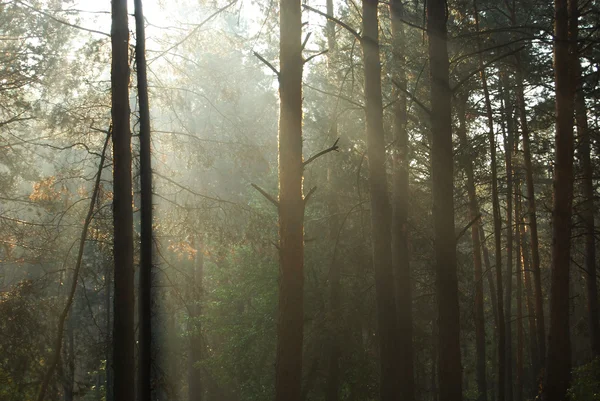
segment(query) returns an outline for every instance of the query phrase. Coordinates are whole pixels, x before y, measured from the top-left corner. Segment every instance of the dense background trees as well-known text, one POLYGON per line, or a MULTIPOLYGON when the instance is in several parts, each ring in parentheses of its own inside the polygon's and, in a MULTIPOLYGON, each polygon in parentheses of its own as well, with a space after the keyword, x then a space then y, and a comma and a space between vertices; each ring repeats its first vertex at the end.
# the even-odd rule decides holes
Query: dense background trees
POLYGON ((143 399, 206 401, 285 400, 527 400, 540 395, 547 400, 591 400, 600 390, 597 266, 598 140, 598 3, 556 0, 555 9, 540 1, 322 1, 144 2, 145 27, 120 0, 111 3, 0 0, 0 400, 133 400, 136 379, 143 399))

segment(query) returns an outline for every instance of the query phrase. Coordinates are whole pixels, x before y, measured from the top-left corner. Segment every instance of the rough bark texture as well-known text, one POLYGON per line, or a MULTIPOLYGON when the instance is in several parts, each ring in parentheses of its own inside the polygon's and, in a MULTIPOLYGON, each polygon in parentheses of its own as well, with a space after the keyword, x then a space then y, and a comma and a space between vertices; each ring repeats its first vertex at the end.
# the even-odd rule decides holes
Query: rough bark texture
POLYGON ((375 279, 381 374, 380 395, 382 401, 396 400, 399 393, 398 383, 397 332, 397 322, 392 265, 391 236, 391 208, 389 198, 385 163, 386 157, 383 118, 383 110, 381 84, 381 69, 378 36, 378 2, 374 0, 363 0, 363 31, 362 44, 364 63, 366 114, 367 150, 369 173, 369 185, 371 209, 372 247, 375 279))
POLYGON ((457 101, 457 113, 459 121, 459 125, 457 132, 461 147, 464 153, 461 157, 461 163, 467 177, 467 189, 469 200, 469 220, 474 222, 471 226, 471 238, 473 249, 474 279, 475 285, 474 310, 476 345, 476 378, 478 390, 477 401, 483 401, 487 400, 486 355, 484 306, 483 303, 483 283, 482 260, 482 252, 479 231, 480 227, 479 212, 479 207, 476 192, 473 168, 470 155, 467 150, 470 146, 467 136, 466 117, 466 108, 468 97, 468 93, 464 93, 457 101))
POLYGON ((139 352, 138 371, 138 401, 150 401, 152 392, 152 288, 152 251, 153 247, 152 186, 150 120, 146 64, 145 27, 142 0, 135 0, 136 46, 135 50, 140 124, 139 136, 140 144, 140 190, 141 194, 140 227, 141 232, 140 261, 138 292, 138 318, 139 322, 138 347, 139 352))
POLYGON ((573 66, 577 60, 573 53, 574 48, 569 39, 574 39, 569 32, 577 22, 577 0, 555 0, 555 26, 554 57, 556 108, 555 166, 553 184, 552 247, 552 262, 550 304, 550 316, 548 342, 548 353, 546 362, 544 386, 542 395, 543 401, 560 401, 565 399, 570 379, 571 356, 569 324, 569 279, 573 185, 573 128, 575 85, 573 66), (569 13, 573 18, 569 22, 569 13))
POLYGON ((115 266, 114 281, 114 314, 113 341, 114 401, 130 401, 134 399, 135 368, 134 353, 135 342, 134 325, 134 304, 133 226, 132 195, 130 112, 129 101, 129 38, 127 4, 126 0, 112 0, 112 29, 111 33, 112 51, 112 67, 111 74, 112 96, 113 148, 113 180, 114 259, 115 266))
POLYGON ((393 185, 392 206, 393 210, 392 223, 392 260, 395 279, 395 288, 398 331, 399 373, 399 398, 406 401, 413 401, 415 396, 412 299, 408 242, 408 231, 409 167, 409 141, 407 127, 407 102, 406 91, 407 87, 405 51, 405 35, 402 20, 404 14, 402 0, 392 0, 390 4, 390 10, 393 41, 393 73, 394 81, 400 86, 395 93, 396 101, 393 112, 394 116, 393 135, 395 146, 393 157, 393 185))
POLYGON ((449 64, 447 46, 447 5, 445 0, 429 0, 426 7, 429 61, 430 65, 432 144, 431 148, 433 211, 435 252, 436 287, 438 310, 439 332, 438 338, 439 350, 439 393, 441 401, 458 401, 462 399, 461 357, 459 335, 459 312, 457 270, 453 190, 453 155, 451 109, 451 92, 449 84, 449 64))
POLYGON ((280 74, 279 79, 280 107, 279 130, 279 246, 280 268, 276 366, 275 401, 300 401, 301 395, 302 366, 303 324, 304 315, 303 302, 304 276, 303 272, 304 250, 304 239, 303 226, 304 204, 302 192, 303 163, 302 154, 302 77, 303 63, 301 51, 301 9, 300 0, 280 0, 280 74))

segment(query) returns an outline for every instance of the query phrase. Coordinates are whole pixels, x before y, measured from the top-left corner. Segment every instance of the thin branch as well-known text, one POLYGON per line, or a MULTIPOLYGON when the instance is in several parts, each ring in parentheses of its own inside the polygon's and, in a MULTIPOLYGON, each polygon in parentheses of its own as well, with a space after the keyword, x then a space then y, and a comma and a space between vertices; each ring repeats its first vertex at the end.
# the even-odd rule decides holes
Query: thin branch
POLYGON ((253 54, 269 68, 276 74, 279 79, 280 75, 280 74, 278 70, 269 62, 263 57, 259 54, 257 52, 253 51, 253 54))
POLYGON ((314 58, 327 53, 328 51, 327 49, 311 56, 304 60, 304 64, 309 62, 310 60, 314 59, 314 58))
POLYGON ((481 213, 479 213, 476 217, 469 222, 468 225, 463 228, 456 237, 456 241, 458 241, 466 232, 470 227, 482 217, 481 213))
POLYGON ((484 64, 482 68, 479 68, 473 71, 455 85, 450 91, 454 92, 469 80, 473 76, 479 73, 486 68, 492 64, 504 58, 517 53, 524 49, 527 46, 522 46, 509 52, 499 56, 491 60, 484 64))
POLYGON ((274 197, 267 193, 267 192, 257 185, 253 183, 251 183, 251 186, 257 190, 259 192, 268 200, 278 208, 279 208, 279 203, 274 197))
POLYGON ((431 115, 431 110, 427 107, 421 102, 411 93, 400 85, 400 84, 393 79, 392 78, 392 82, 396 87, 398 89, 405 93, 409 98, 419 106, 429 115, 431 115))
POLYGON ((306 205, 309 200, 314 193, 317 189, 317 186, 313 186, 305 196, 304 199, 304 204, 306 205))
POLYGON ((308 33, 305 38, 302 44, 301 49, 304 50, 309 39, 312 34, 312 32, 308 32, 308 33))
POLYGON ((302 4, 303 8, 316 13, 339 25, 353 35, 357 40, 362 41, 362 37, 361 36, 358 32, 348 25, 338 19, 323 12, 319 10, 305 4, 302 4))
POLYGON ((340 139, 341 138, 338 138, 331 147, 328 148, 314 155, 307 160, 303 162, 303 167, 305 167, 310 163, 316 159, 330 152, 334 151, 338 152, 339 150, 339 146, 337 145, 340 139))
POLYGON ((108 134, 105 141, 100 160, 97 174, 92 196, 82 230, 79 242, 79 248, 70 289, 68 296, 67 301, 59 318, 54 353, 46 371, 37 397, 37 401, 43 401, 50 383, 60 359, 64 332, 64 325, 73 303, 78 283, 79 275, 82 266, 83 254, 89 227, 94 215, 94 209, 99 192, 102 173, 106 156, 106 152, 111 134, 108 134))

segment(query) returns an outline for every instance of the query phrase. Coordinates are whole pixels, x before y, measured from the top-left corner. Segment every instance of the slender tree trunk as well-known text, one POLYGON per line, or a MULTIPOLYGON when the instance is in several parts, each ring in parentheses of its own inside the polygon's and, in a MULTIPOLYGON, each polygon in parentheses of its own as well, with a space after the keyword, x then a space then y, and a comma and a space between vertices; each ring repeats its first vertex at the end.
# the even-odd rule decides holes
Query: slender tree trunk
POLYGON ((523 275, 521 253, 521 239, 519 226, 521 222, 520 216, 521 212, 520 203, 521 203, 520 190, 520 181, 518 177, 515 180, 514 209, 515 239, 515 271, 517 282, 516 294, 517 312, 516 320, 517 328, 517 342, 516 365, 515 396, 515 401, 523 401, 523 374, 524 370, 523 366, 524 350, 523 308, 522 307, 522 287, 523 275))
MULTIPOLYGON (((341 352, 340 348, 341 332, 340 324, 341 320, 341 270, 342 266, 340 258, 336 257, 336 248, 334 252, 329 278, 330 286, 330 306, 331 316, 329 326, 329 350, 328 371, 326 387, 326 401, 338 401, 340 397, 340 362, 341 352)), ((327 176, 329 182, 330 194, 327 205, 330 217, 329 224, 329 238, 331 245, 336 243, 340 225, 337 190, 338 182, 335 165, 330 163, 328 167, 327 176)), ((332 20, 327 20, 326 33, 328 48, 327 58, 328 62, 328 78, 331 85, 338 82, 334 64, 337 51, 335 24, 332 20)), ((329 136, 333 138, 338 138, 337 107, 332 113, 332 121, 329 136)), ((333 16, 334 12, 333 0, 326 0, 327 14, 333 16)), ((315 359, 313 376, 316 380, 317 362, 315 359)))
POLYGON ((548 353, 546 363, 544 386, 542 396, 543 401, 560 401, 565 399, 570 380, 571 352, 569 325, 569 303, 571 224, 573 185, 573 126, 575 90, 574 67, 577 60, 573 53, 576 44, 577 0, 555 0, 555 25, 554 58, 556 101, 556 121, 554 186, 552 229, 552 262, 550 304, 550 317, 548 343, 548 353))
POLYGON ((106 354, 105 377, 105 397, 106 401, 113 401, 114 397, 114 385, 113 366, 112 362, 113 358, 112 331, 111 307, 112 305, 111 292, 113 284, 112 281, 113 269, 113 263, 107 262, 105 270, 105 289, 106 293, 105 296, 106 324, 106 348, 105 350, 106 354))
POLYGON ((279 78, 280 90, 279 149, 279 246, 280 268, 276 366, 275 401, 301 401, 303 331, 304 243, 303 223, 304 203, 302 191, 303 164, 302 151, 302 77, 303 67, 301 35, 302 25, 300 0, 280 0, 280 73, 279 78))
MULTIPOLYGON (((530 145, 530 134, 527 119, 524 92, 524 84, 521 61, 517 53, 517 94, 519 109, 519 114, 523 139, 523 147, 526 176, 526 180, 528 204, 528 218, 531 234, 531 244, 532 268, 534 280, 535 296, 535 312, 537 333, 538 353, 540 360, 538 365, 541 369, 545 362, 546 350, 545 323, 543 305, 543 296, 541 282, 541 278, 536 207, 532 160, 530 145)), ((540 374, 539 370, 536 375, 540 374)))
POLYGON ((74 397, 75 373, 75 363, 74 340, 73 318, 71 314, 67 321, 67 338, 66 336, 67 343, 65 348, 66 366, 67 368, 65 373, 63 369, 63 397, 64 401, 73 401, 74 397))
POLYGON ((449 64, 447 46, 447 4, 445 0, 429 0, 426 5, 427 17, 428 48, 430 65, 432 145, 431 155, 434 233, 435 246, 436 286, 439 327, 439 392, 441 401, 462 401, 462 387, 458 290, 453 189, 453 155, 451 109, 451 92, 449 84, 449 64))
POLYGON ((397 322, 392 265, 391 230, 391 208, 389 199, 385 161, 386 157, 383 118, 383 110, 381 86, 381 70, 379 50, 378 23, 378 2, 374 0, 363 0, 363 34, 362 43, 364 63, 366 112, 367 151, 369 170, 369 184, 371 207, 371 215, 373 263, 375 272, 375 280, 377 307, 377 317, 379 340, 381 381, 380 386, 380 396, 382 401, 389 401, 399 399, 399 375, 397 337, 397 322))
POLYGON ((587 109, 583 89, 581 83, 581 67, 577 53, 574 74, 579 80, 575 100, 575 112, 577 131, 579 142, 579 151, 583 173, 582 182, 583 207, 581 213, 585 230, 584 264, 586 272, 586 285, 588 320, 589 332, 592 352, 595 357, 600 356, 600 333, 596 263, 594 207, 593 168, 591 161, 591 136, 587 118, 587 109))
POLYGON ((538 353, 539 349, 537 341, 537 333, 534 303, 535 305, 533 288, 530 275, 531 265, 529 257, 528 248, 527 234, 525 230, 525 226, 521 220, 520 232, 521 242, 521 252, 523 259, 524 275, 524 279, 526 294, 526 300, 528 316, 529 341, 531 364, 531 386, 529 396, 535 396, 538 392, 538 377, 540 370, 540 361, 538 353))
POLYGON ((415 397, 413 333, 411 277, 408 247, 408 234, 407 230, 409 187, 409 141, 407 127, 407 102, 406 91, 407 87, 405 51, 405 34, 402 19, 404 15, 402 0, 393 0, 390 4, 390 10, 393 40, 393 74, 394 80, 400 87, 395 94, 397 100, 393 108, 394 118, 393 128, 395 145, 393 157, 393 205, 392 228, 392 259, 395 278, 398 333, 399 371, 400 389, 399 398, 406 401, 414 401, 415 397))
POLYGON ((137 71, 137 80, 140 121, 140 176, 141 210, 140 222, 141 230, 141 241, 140 264, 138 298, 139 310, 139 340, 138 385, 138 401, 151 401, 152 387, 152 252, 153 244, 152 187, 150 120, 147 77, 146 69, 145 32, 145 22, 143 13, 142 0, 134 0, 136 29, 136 47, 135 52, 137 71))
MULTIPOLYGON (((503 302, 502 259, 501 236, 502 221, 499 202, 496 151, 496 140, 495 136, 493 114, 482 54, 480 52, 479 65, 488 123, 488 134, 490 145, 492 192, 493 215, 494 225, 495 247, 495 264, 497 291, 498 313, 498 333, 497 337, 498 341, 498 375, 497 379, 498 385, 498 401, 505 401, 506 393, 506 335, 505 318, 503 302)), ((476 29, 479 33, 479 20, 476 0, 474 2, 474 9, 476 29)), ((482 48, 478 39, 478 49, 482 48)))
MULTIPOLYGON (((494 329, 492 332, 492 344, 497 344, 498 321, 497 304, 497 293, 492 272, 488 249, 486 245, 486 239, 482 224, 480 224, 479 229, 480 241, 482 249, 485 271, 485 276, 487 277, 490 296, 490 302, 492 306, 492 310, 494 322, 494 329)), ((497 389, 497 381, 493 380, 492 381, 494 389, 491 393, 491 397, 492 401, 496 401, 497 389)), ((497 352, 492 352, 491 357, 491 366, 497 366, 497 352)))
POLYGON ((504 309, 506 314, 506 335, 505 339, 506 373, 505 392, 507 401, 513 401, 513 372, 512 327, 511 323, 512 319, 512 302, 513 292, 512 285, 513 281, 512 258, 512 241, 513 237, 512 216, 512 195, 513 189, 512 180, 512 158, 514 131, 512 105, 510 100, 508 76, 503 72, 501 78, 503 86, 501 90, 503 97, 503 117, 506 125, 507 131, 504 138, 505 155, 506 175, 507 186, 506 191, 507 222, 506 245, 506 261, 507 269, 505 301, 504 309))
POLYGON ((198 365, 202 358, 202 335, 200 319, 202 311, 201 302, 202 302, 204 269, 203 244, 199 241, 192 245, 196 248, 196 252, 191 271, 191 278, 190 283, 192 287, 189 292, 192 294, 192 305, 189 307, 190 317, 189 329, 190 333, 188 377, 188 401, 201 401, 203 392, 203 379, 201 373, 201 369, 198 365))
POLYGON ((129 94, 129 38, 127 4, 126 0, 112 0, 112 29, 111 33, 112 49, 112 69, 111 73, 112 93, 113 155, 113 172, 114 182, 113 186, 114 256, 115 269, 114 278, 114 306, 113 355, 118 356, 113 359, 114 383, 114 401, 130 401, 134 399, 135 368, 134 353, 135 342, 134 325, 134 305, 133 222, 132 169, 129 94))
POLYGON ((479 207, 477 199, 473 168, 470 156, 466 150, 471 148, 467 137, 466 116, 466 109, 468 98, 468 92, 458 98, 457 110, 459 125, 457 132, 461 147, 465 150, 461 161, 467 177, 467 189, 469 200, 469 219, 474 222, 471 226, 471 237, 473 248, 474 276, 475 288, 474 311, 476 343, 476 379, 478 390, 477 401, 485 401, 487 397, 485 325, 483 297, 483 289, 482 252, 479 232, 480 226, 479 213, 479 207))

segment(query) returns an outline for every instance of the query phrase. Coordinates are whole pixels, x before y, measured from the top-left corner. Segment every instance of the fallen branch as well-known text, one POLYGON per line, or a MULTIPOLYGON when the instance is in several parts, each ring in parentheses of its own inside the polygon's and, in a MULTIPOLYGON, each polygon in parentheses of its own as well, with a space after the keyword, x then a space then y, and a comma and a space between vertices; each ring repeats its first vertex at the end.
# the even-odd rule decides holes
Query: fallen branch
POLYGON ((94 208, 98 196, 100 185, 102 172, 106 155, 106 151, 111 134, 109 133, 106 138, 102 152, 92 196, 79 241, 79 247, 76 264, 74 270, 70 291, 67 300, 67 302, 58 320, 57 335, 53 354, 44 377, 38 394, 37 401, 43 401, 49 385, 60 359, 63 339, 64 326, 74 300, 81 268, 85 243, 87 238, 88 229, 94 215, 94 208))
POLYGON ((310 163, 316 159, 330 152, 334 151, 338 152, 339 150, 339 146, 337 145, 340 139, 341 138, 338 138, 331 147, 324 150, 314 155, 307 160, 303 162, 303 167, 305 167, 310 163))
POLYGON ((264 190, 257 185, 253 183, 251 183, 251 186, 257 190, 259 192, 268 200, 278 208, 279 208, 279 203, 274 197, 269 194, 264 190))

